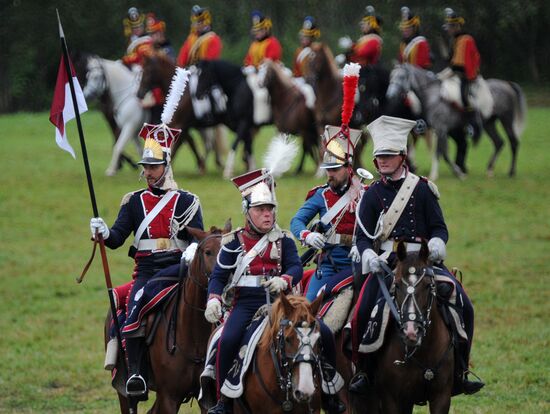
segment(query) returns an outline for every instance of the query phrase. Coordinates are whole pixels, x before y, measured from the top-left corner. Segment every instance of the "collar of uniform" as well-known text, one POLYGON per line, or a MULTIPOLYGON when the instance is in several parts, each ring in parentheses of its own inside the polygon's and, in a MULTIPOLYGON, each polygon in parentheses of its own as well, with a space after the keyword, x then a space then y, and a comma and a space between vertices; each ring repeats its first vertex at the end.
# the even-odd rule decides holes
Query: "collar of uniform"
POLYGON ((403 165, 403 170, 401 176, 396 180, 394 180, 390 177, 386 176, 382 176, 382 181, 386 184, 390 184, 399 182, 403 180, 407 176, 408 172, 408 167, 405 165, 403 165))
POLYGON ((148 186, 148 190, 152 193, 157 196, 161 196, 165 194, 166 192, 167 191, 156 187, 148 186))
POLYGON ((329 190, 338 195, 339 196, 340 196, 344 195, 349 188, 351 183, 351 177, 346 184, 338 189, 335 190, 330 187, 330 185, 328 186, 329 190))

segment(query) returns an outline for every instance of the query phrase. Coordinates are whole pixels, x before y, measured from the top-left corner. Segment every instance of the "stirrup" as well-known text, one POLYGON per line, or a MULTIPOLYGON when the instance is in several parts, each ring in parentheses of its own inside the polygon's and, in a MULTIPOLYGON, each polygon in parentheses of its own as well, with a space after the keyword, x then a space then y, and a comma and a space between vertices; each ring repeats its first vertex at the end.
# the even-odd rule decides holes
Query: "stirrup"
POLYGON ((215 406, 210 408, 207 412, 207 414, 231 414, 233 413, 232 406, 231 402, 220 399, 215 406))
POLYGON ((476 393, 482 389, 485 385, 485 383, 474 373, 470 371, 469 371, 464 375, 462 385, 463 393, 466 395, 471 395, 476 393), (478 381, 470 381, 467 376, 468 374, 472 374, 477 380, 478 381))
POLYGON ((132 396, 141 396, 147 392, 147 387, 146 383, 144 379, 141 375, 137 374, 133 374, 126 382, 126 391, 127 395, 132 396))

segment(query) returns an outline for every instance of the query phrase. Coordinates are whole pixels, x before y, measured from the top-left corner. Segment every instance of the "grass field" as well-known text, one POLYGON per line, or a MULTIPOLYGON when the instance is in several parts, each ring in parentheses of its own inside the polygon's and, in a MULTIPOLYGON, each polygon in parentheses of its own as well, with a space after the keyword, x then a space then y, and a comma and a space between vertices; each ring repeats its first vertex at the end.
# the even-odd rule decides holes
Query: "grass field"
MULTIPOLYGON (((118 411, 115 395, 109 384, 109 374, 102 369, 103 353, 102 325, 108 302, 100 261, 96 259, 83 285, 74 283, 90 253, 89 222, 92 213, 74 121, 67 133, 77 153, 77 161, 57 148, 47 113, 0 116, 0 147, 4 172, 0 194, 0 385, 0 413, 113 413, 118 411)), ((452 413, 550 413, 550 304, 550 241, 548 168, 550 157, 550 108, 530 108, 526 132, 523 136, 516 179, 506 178, 510 158, 509 147, 505 147, 493 179, 485 178, 485 168, 491 147, 487 136, 469 154, 470 174, 464 182, 456 180, 445 165, 441 165, 441 177, 437 184, 450 233, 448 266, 460 266, 464 273, 464 282, 476 308, 476 337, 473 350, 474 369, 487 383, 486 389, 474 396, 454 398, 452 413)), ((110 224, 115 220, 121 197, 127 192, 142 187, 137 172, 125 167, 117 177, 109 178, 103 174, 110 157, 111 137, 100 114, 92 111, 82 116, 100 215, 110 224)), ((234 225, 241 225, 240 196, 231 183, 223 180, 210 161, 208 175, 199 176, 185 147, 175 161, 176 179, 180 186, 200 195, 206 225, 222 225, 226 218, 232 217, 234 225)), ((305 175, 284 177, 278 184, 279 223, 286 228, 309 188, 323 181, 313 177, 313 167, 310 162, 305 175)), ((108 253, 113 283, 128 281, 131 263, 126 255, 128 242, 125 247, 108 253)), ((256 154, 261 154, 274 130, 265 128, 255 144, 256 154)), ((421 174, 427 174, 428 166, 425 144, 418 149, 421 174)), ((365 165, 370 166, 370 143, 364 155, 365 165)), ((196 406, 182 409, 183 413, 198 413, 196 406)))

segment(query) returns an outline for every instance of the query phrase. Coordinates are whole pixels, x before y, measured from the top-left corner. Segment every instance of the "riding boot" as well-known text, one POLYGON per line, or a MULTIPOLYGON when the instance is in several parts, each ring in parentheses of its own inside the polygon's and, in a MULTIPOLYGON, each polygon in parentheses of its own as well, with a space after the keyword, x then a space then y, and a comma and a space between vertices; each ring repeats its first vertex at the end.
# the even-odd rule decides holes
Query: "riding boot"
POLYGON ((327 414, 340 414, 346 411, 346 406, 341 400, 337 394, 328 394, 322 393, 322 406, 327 414))
POLYGON ((145 343, 143 337, 139 337, 135 338, 126 338, 126 350, 128 361, 128 375, 129 377, 126 383, 126 391, 128 395, 137 397, 145 395, 147 392, 147 386, 146 381, 142 375, 141 371, 141 360, 142 362, 145 343))
POLYGON ((233 399, 230 398, 225 396, 226 395, 221 395, 221 398, 220 398, 215 406, 210 408, 207 412, 207 414, 232 414, 233 412, 233 399))
POLYGON ((351 380, 348 389, 351 392, 357 394, 363 394, 367 393, 368 389, 369 389, 370 385, 367 375, 362 372, 358 372, 351 380))
POLYGON ((478 111, 471 107, 467 107, 465 111, 466 120, 467 124, 466 129, 466 133, 472 137, 474 144, 477 144, 481 135, 482 129, 482 122, 481 117, 478 111))
POLYGON ((480 380, 476 375, 477 381, 472 381, 468 379, 468 374, 472 373, 468 370, 469 352, 470 347, 468 343, 462 342, 458 342, 455 356, 456 360, 455 383, 453 388, 452 395, 457 395, 462 393, 466 395, 470 395, 476 393, 484 387, 485 383, 480 380))

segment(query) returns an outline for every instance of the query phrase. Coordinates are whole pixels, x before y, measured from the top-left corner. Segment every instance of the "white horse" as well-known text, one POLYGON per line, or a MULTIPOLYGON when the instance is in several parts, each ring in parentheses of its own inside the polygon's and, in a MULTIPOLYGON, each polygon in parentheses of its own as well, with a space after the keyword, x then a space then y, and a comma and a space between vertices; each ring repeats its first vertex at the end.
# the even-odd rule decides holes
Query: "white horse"
POLYGON ((131 138, 134 142, 137 150, 141 156, 141 141, 138 135, 140 129, 149 116, 148 111, 144 109, 136 95, 140 81, 141 72, 130 70, 119 61, 112 61, 93 55, 88 55, 86 65, 86 81, 83 92, 86 99, 93 99, 99 97, 108 92, 112 103, 114 119, 120 130, 119 136, 114 146, 111 160, 106 172, 106 176, 112 176, 116 174, 123 149, 131 138))

